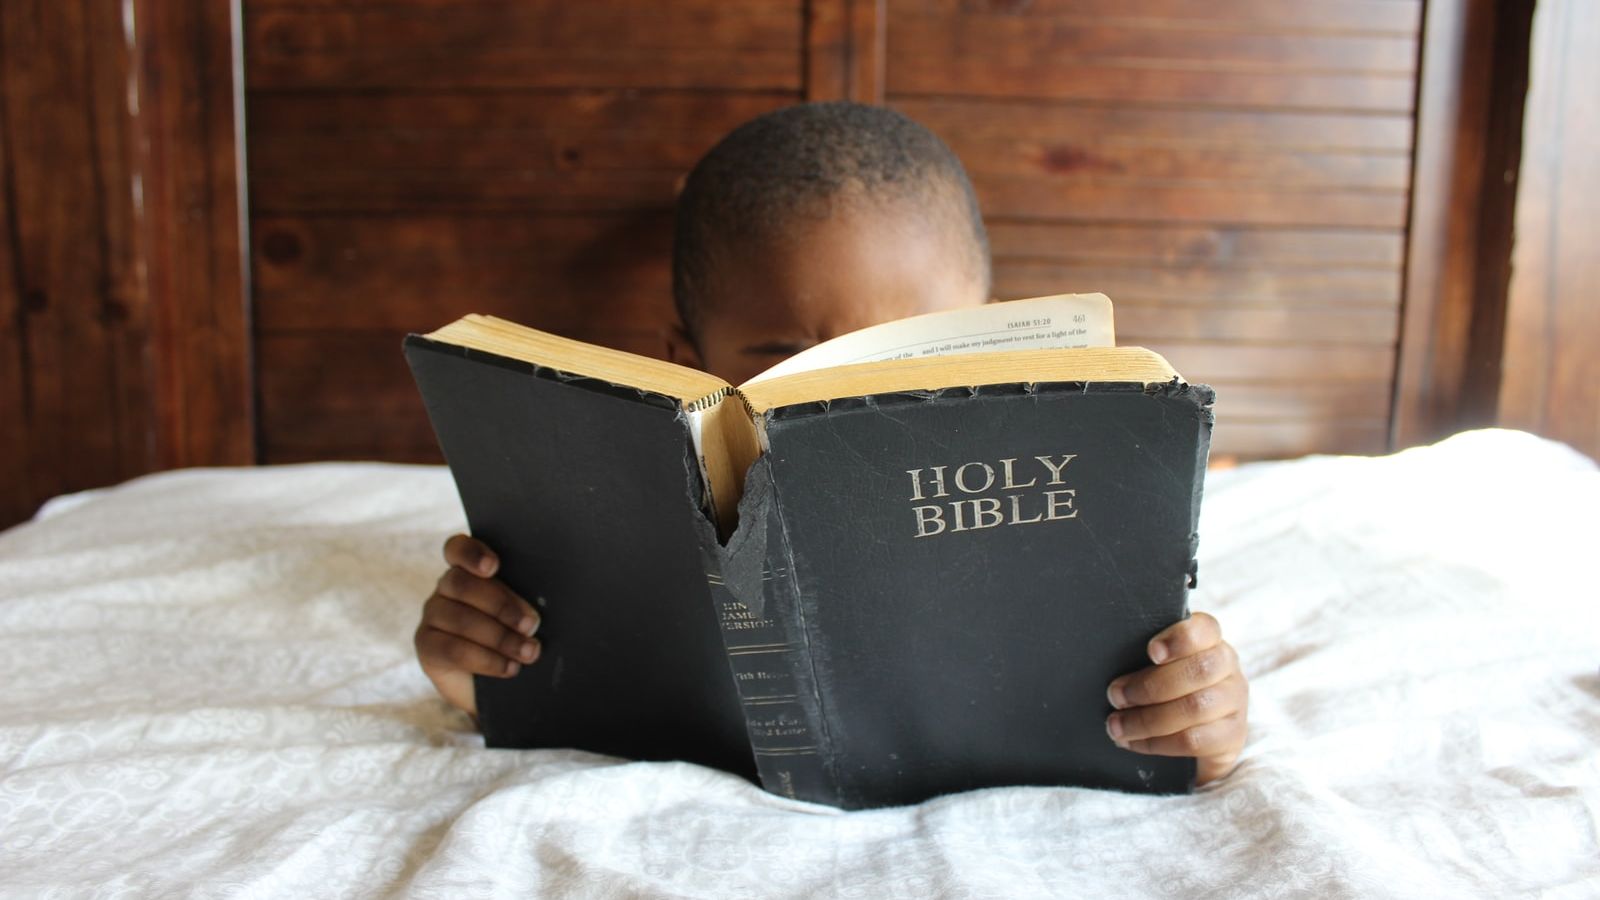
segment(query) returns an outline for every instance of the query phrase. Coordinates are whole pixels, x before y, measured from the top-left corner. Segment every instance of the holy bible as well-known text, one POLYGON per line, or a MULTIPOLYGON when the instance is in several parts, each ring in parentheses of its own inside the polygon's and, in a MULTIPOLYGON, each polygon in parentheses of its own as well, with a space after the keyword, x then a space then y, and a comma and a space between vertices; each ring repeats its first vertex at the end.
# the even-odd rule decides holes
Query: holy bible
POLYGON ((1143 647, 1155 633, 1187 615, 1214 392, 1186 382, 1155 352, 1114 344, 1110 302, 1101 295, 1064 295, 917 317, 860 331, 815 347, 737 388, 700 371, 557 337, 487 316, 468 316, 426 335, 408 335, 403 346, 475 534, 498 552, 502 580, 541 610, 542 657, 511 679, 477 678, 478 720, 490 747, 572 747, 638 759, 683 759, 741 774, 785 796, 850 808, 907 804, 945 793, 1001 785, 1077 785, 1157 793, 1190 790, 1195 761, 1121 751, 1105 733, 1108 682, 1148 664, 1143 647))

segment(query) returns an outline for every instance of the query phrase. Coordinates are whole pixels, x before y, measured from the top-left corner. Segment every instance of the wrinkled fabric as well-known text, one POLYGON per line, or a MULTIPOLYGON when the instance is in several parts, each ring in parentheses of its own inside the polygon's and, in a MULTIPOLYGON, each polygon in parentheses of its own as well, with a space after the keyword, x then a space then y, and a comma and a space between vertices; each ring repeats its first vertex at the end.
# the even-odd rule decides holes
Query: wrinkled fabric
POLYGON ((10 896, 794 896, 893 897, 1152 896, 1593 896, 1600 892, 1600 524, 1600 471, 1573 450, 1520 433, 1488 430, 1384 458, 1318 457, 1212 473, 1206 487, 1196 608, 1217 614, 1251 681, 1251 739, 1235 774, 1188 797, 1150 797, 1061 788, 998 789, 941 798, 915 807, 846 814, 769 795, 735 777, 685 764, 636 763, 574 751, 486 751, 467 718, 439 701, 415 662, 410 635, 442 565, 439 546, 464 520, 444 468, 351 463, 171 472, 51 501, 34 520, 0 535, 0 892, 10 896))

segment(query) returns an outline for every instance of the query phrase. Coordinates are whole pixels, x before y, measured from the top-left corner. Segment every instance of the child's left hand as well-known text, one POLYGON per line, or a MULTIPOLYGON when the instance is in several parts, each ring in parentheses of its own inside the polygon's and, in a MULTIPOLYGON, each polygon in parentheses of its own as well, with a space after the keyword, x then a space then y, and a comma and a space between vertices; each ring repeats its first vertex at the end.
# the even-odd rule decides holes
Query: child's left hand
POLYGON ((1108 698, 1117 711, 1108 716, 1107 729, 1117 746, 1142 754, 1197 757, 1197 784, 1204 784, 1231 773, 1243 748, 1247 732, 1248 686, 1234 649, 1222 639, 1218 620, 1205 613, 1197 613, 1157 634, 1146 647, 1153 666, 1114 679, 1108 687, 1108 698))

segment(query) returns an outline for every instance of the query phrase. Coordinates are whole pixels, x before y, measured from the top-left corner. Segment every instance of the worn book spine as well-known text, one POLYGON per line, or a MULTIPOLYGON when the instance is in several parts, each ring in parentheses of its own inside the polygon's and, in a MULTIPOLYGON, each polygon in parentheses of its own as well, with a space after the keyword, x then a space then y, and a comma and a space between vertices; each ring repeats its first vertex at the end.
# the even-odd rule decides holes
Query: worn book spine
POLYGON ((776 794, 805 801, 837 804, 838 796, 801 607, 785 549, 786 538, 771 497, 770 466, 762 459, 749 472, 744 499, 739 506, 742 526, 724 548, 709 527, 702 530, 702 556, 731 671, 745 715, 751 748, 763 787, 776 794))

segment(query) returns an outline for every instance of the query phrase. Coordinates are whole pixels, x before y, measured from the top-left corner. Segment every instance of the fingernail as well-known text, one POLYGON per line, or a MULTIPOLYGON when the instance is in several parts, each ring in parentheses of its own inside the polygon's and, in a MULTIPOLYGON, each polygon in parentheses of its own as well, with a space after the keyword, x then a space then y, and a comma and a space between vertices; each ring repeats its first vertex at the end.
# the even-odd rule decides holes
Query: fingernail
POLYGON ((1128 705, 1126 699, 1122 684, 1119 682, 1113 682, 1108 688, 1107 695, 1109 701, 1114 708, 1119 709, 1125 708, 1128 705))
POLYGON ((480 557, 477 564, 477 571, 480 576, 487 577, 491 576, 497 567, 497 559, 491 555, 486 554, 480 557))
POLYGON ((1149 655, 1153 662, 1158 665, 1166 661, 1169 655, 1169 650, 1166 644, 1161 641, 1153 641, 1149 648, 1149 655))
POLYGON ((516 675, 520 667, 519 663, 513 660, 508 660, 504 668, 505 676, 511 676, 516 675))
POLYGON ((517 629, 520 633, 530 636, 534 633, 537 623, 532 617, 524 615, 518 623, 517 629))
POLYGON ((519 650, 519 657, 525 662, 531 662, 535 651, 535 645, 530 641, 524 641, 519 650))
POLYGON ((1122 725, 1119 714, 1111 714, 1106 721, 1106 726, 1108 734, 1114 743, 1121 744, 1122 732, 1122 725))

